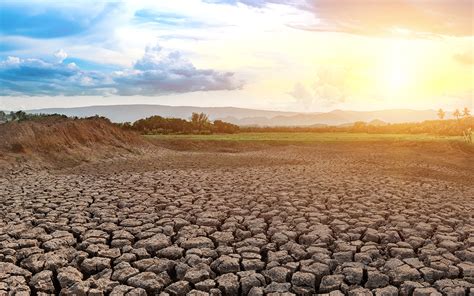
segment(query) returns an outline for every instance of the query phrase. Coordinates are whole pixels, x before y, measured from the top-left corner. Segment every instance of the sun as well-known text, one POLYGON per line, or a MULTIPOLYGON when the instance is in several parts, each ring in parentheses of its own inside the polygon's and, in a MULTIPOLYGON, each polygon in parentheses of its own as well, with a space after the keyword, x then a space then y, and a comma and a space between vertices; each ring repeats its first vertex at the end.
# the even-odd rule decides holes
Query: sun
POLYGON ((413 55, 408 51, 402 42, 394 42, 387 48, 386 48, 379 61, 376 73, 379 85, 383 92, 390 96, 400 96, 413 91, 416 85, 416 78, 415 71, 416 73, 417 62, 413 55))
POLYGON ((406 65, 400 64, 399 61, 396 61, 385 70, 384 77, 384 83, 387 89, 393 91, 397 91, 397 92, 401 91, 405 89, 410 85, 411 81, 410 75, 411 75, 409 67, 406 67, 406 65))

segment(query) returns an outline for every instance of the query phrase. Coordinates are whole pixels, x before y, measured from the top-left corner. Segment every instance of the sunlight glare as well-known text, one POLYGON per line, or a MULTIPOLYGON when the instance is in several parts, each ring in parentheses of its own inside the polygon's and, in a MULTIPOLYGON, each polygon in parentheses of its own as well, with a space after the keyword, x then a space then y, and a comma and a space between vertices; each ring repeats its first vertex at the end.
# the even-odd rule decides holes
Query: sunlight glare
POLYGON ((415 74, 417 62, 413 54, 409 53, 409 48, 401 41, 395 41, 387 48, 383 55, 377 71, 377 74, 380 80, 380 85, 388 96, 400 96, 407 93, 415 87, 415 74))

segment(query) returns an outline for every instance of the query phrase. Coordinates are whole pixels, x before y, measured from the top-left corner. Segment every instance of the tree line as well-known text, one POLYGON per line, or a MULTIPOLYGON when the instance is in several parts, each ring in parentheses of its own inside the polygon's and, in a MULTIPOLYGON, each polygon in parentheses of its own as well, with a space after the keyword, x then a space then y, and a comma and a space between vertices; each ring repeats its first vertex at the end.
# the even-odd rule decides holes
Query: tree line
POLYGON ((166 118, 158 115, 138 120, 132 123, 125 123, 117 124, 121 127, 128 130, 133 130, 143 134, 202 134, 225 133, 236 133, 240 130, 239 126, 220 120, 210 121, 208 115, 202 113, 193 113, 189 121, 181 118, 166 118))
POLYGON ((4 122, 15 121, 39 120, 46 118, 51 118, 55 117, 56 118, 66 119, 69 118, 65 115, 59 114, 37 114, 27 113, 23 111, 18 111, 14 112, 12 111, 8 113, 4 112, 5 111, 0 111, 0 123, 4 122))
MULTIPOLYGON (((452 115, 457 119, 464 118, 468 118, 471 116, 470 111, 466 106, 462 111, 462 113, 459 109, 455 109, 452 115)), ((442 120, 445 118, 446 114, 446 112, 442 109, 440 108, 437 113, 439 119, 442 120)))
MULTIPOLYGON (((166 118, 158 115, 138 120, 132 123, 117 123, 118 126, 127 130, 132 130, 142 134, 202 134, 225 133, 254 132, 338 132, 361 133, 383 133, 430 134, 452 136, 467 136, 471 139, 474 128, 474 120, 468 108, 465 108, 461 111, 457 109, 452 114, 457 119, 444 119, 446 116, 446 112, 440 108, 438 111, 439 120, 431 120, 415 123, 402 123, 379 125, 373 125, 363 122, 356 122, 351 126, 300 127, 296 126, 283 127, 239 126, 220 120, 211 121, 207 115, 203 113, 192 113, 191 119, 187 120, 180 118, 166 118)), ((6 113, 0 110, 0 122, 12 121, 41 120, 47 118, 52 118, 60 120, 69 119, 77 119, 77 117, 68 118, 67 116, 58 114, 30 114, 23 111, 12 112, 6 113)), ((106 117, 105 119, 110 122, 106 117)))
POLYGON ((356 122, 350 126, 333 126, 311 127, 280 127, 282 126, 271 127, 249 126, 240 128, 240 132, 337 132, 360 133, 377 133, 382 134, 386 133, 395 134, 430 134, 448 136, 462 136, 471 138, 474 127, 474 120, 469 109, 465 108, 461 111, 457 109, 452 114, 457 119, 444 119, 446 115, 445 111, 441 109, 438 110, 438 114, 439 120, 429 120, 421 122, 399 123, 379 125, 372 125, 362 121, 356 122))

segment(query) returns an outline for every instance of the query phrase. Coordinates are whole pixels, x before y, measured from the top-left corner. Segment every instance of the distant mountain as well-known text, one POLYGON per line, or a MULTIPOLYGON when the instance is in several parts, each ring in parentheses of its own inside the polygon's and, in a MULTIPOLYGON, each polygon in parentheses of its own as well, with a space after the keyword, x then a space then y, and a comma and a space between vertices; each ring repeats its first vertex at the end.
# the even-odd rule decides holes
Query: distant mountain
POLYGON ((240 108, 230 107, 203 107, 181 106, 151 105, 108 105, 104 106, 95 106, 64 108, 54 108, 30 110, 25 111, 29 113, 41 113, 50 114, 54 113, 63 114, 69 116, 87 117, 97 115, 103 116, 108 118, 114 122, 132 122, 142 118, 158 115, 165 117, 174 117, 178 118, 189 119, 193 112, 204 113, 208 115, 211 120, 231 117, 237 120, 248 117, 252 117, 269 118, 277 116, 289 116, 299 114, 295 112, 287 112, 260 110, 240 108))
POLYGON ((437 119, 436 111, 432 110, 423 110, 396 109, 392 110, 368 111, 350 111, 336 110, 325 113, 302 113, 287 115, 281 115, 263 118, 259 117, 247 117, 239 119, 232 117, 221 118, 225 121, 240 125, 284 126, 314 126, 318 124, 335 125, 341 125, 346 124, 350 126, 357 121, 363 121, 373 125, 384 125, 388 123, 415 122, 437 119))
POLYGON ((203 107, 181 106, 149 105, 112 105, 108 106, 95 106, 68 108, 57 108, 30 110, 25 111, 29 113, 44 113, 48 114, 55 113, 63 114, 69 116, 87 117, 97 115, 104 116, 115 122, 131 122, 154 115, 159 115, 165 117, 174 117, 188 119, 193 112, 202 112, 208 114, 211 120, 219 119, 236 124, 241 125, 278 126, 296 126, 333 125, 349 124, 359 121, 363 121, 373 125, 381 125, 389 123, 414 122, 437 119, 437 115, 435 110, 421 110, 399 109, 372 111, 352 111, 336 110, 324 113, 303 113, 262 110, 228 107, 203 107))

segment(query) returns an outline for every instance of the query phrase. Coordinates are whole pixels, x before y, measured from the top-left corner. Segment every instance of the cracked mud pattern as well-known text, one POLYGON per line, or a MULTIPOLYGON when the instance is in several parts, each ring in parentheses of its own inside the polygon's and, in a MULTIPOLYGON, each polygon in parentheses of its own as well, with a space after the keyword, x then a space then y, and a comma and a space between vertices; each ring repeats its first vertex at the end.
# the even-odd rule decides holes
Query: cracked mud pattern
MULTIPOLYGON (((92 173, 87 173, 88 166, 60 172, 24 171, 0 178, 0 295, 310 295, 317 294, 340 295, 474 295, 474 207, 472 186, 439 179, 405 178, 387 171, 387 164, 418 172, 428 165, 431 171, 443 169, 415 159, 397 161, 386 158, 389 153, 342 155, 331 149, 316 149, 292 147, 231 155, 202 154, 194 165, 172 165, 184 158, 191 164, 197 154, 182 152, 165 153, 156 159, 146 159, 125 165, 118 163, 102 164, 92 173), (262 161, 252 163, 256 157, 262 161)), ((466 176, 467 172, 445 167, 446 174, 466 176)))

